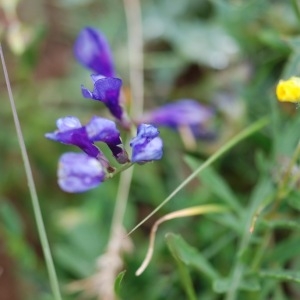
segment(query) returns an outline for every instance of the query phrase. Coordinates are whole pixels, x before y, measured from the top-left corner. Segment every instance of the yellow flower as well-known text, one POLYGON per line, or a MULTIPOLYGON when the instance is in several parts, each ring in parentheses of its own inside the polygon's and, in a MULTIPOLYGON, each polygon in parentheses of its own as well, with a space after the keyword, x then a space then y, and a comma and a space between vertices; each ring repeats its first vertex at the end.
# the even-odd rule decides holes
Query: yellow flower
POLYGON ((300 78, 298 77, 292 77, 287 80, 280 80, 276 88, 276 94, 279 101, 286 102, 291 102, 293 103, 300 102, 300 78))

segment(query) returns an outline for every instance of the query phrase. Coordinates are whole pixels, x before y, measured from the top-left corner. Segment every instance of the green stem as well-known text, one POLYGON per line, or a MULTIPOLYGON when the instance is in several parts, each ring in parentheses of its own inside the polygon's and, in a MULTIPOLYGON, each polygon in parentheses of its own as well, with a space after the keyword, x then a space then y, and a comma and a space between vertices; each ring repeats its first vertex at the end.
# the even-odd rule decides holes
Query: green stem
POLYGON ((111 231, 109 242, 110 245, 115 239, 116 234, 115 234, 122 226, 127 204, 132 179, 133 171, 133 166, 132 168, 125 171, 121 173, 120 178, 116 200, 115 207, 112 220, 111 231))
MULTIPOLYGON (((132 109, 130 117, 133 119, 140 115, 143 110, 144 89, 143 66, 143 43, 142 30, 141 9, 139 0, 123 0, 126 17, 128 36, 128 45, 130 82, 130 86, 132 93, 132 109)), ((133 175, 134 167, 130 168, 134 163, 128 163, 106 178, 110 178, 120 173, 121 173, 113 216, 109 241, 108 244, 108 249, 113 248, 117 245, 116 241, 119 237, 118 231, 123 228, 123 223, 133 175)), ((130 130, 131 134, 134 136, 136 129, 132 123, 130 130)), ((130 137, 128 135, 126 144, 129 144, 130 137)))
POLYGON ((106 176, 106 180, 110 179, 114 177, 118 174, 128 169, 135 164, 131 162, 130 162, 128 163, 127 163, 123 165, 118 169, 114 172, 112 173, 108 173, 106 176))
POLYGON ((9 79, 5 61, 3 51, 0 43, 0 55, 7 88, 14 121, 17 134, 22 157, 29 188, 31 198, 39 236, 43 251, 48 272, 50 283, 55 300, 61 300, 62 298, 60 292, 58 281, 54 265, 46 232, 43 220, 38 198, 34 181, 30 164, 19 120, 15 104, 9 79))
POLYGON ((130 115, 133 120, 138 117, 143 113, 144 97, 144 75, 143 71, 144 67, 143 46, 143 29, 142 22, 141 7, 140 0, 123 0, 126 19, 128 36, 128 51, 129 67, 130 85, 132 97, 133 101, 132 102, 130 115))
POLYGON ((266 126, 270 121, 268 117, 264 117, 248 127, 231 139, 216 152, 212 155, 201 165, 187 178, 155 209, 144 219, 132 229, 129 233, 130 234, 133 232, 151 217, 157 212, 166 204, 184 187, 192 180, 202 171, 213 163, 225 153, 241 141, 266 126))

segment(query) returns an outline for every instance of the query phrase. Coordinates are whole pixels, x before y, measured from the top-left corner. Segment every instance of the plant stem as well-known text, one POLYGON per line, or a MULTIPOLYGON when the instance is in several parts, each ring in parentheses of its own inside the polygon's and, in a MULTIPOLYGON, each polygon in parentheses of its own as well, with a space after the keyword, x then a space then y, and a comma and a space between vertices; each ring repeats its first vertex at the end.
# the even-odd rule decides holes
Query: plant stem
POLYGON ((134 163, 130 162, 128 163, 127 163, 123 165, 113 173, 109 173, 106 175, 106 179, 110 179, 114 177, 118 174, 123 172, 128 169, 134 165, 134 163))
POLYGON ((5 61, 3 51, 0 43, 0 55, 4 74, 11 107, 15 126, 24 166, 26 175, 31 198, 39 236, 43 251, 48 272, 50 283, 55 300, 61 300, 62 298, 60 292, 58 281, 54 265, 46 232, 41 211, 38 198, 34 181, 30 164, 20 124, 15 104, 9 79, 5 61))
MULTIPOLYGON (((128 30, 128 43, 129 59, 130 81, 130 85, 132 92, 132 98, 133 96, 131 119, 142 113, 143 107, 143 65, 143 48, 142 27, 140 7, 140 3, 139 0, 124 0, 124 7, 126 15, 126 19, 128 30)), ((111 240, 117 227, 118 228, 122 225, 127 203, 133 172, 133 167, 125 172, 121 173, 119 186, 112 223, 111 232, 111 240)))
POLYGON ((109 243, 114 240, 115 232, 118 232, 120 227, 122 227, 122 225, 126 209, 129 193, 134 167, 131 168, 121 173, 120 178, 116 200, 115 207, 113 215, 111 230, 110 238, 109 243))
POLYGON ((128 56, 129 61, 130 85, 132 96, 131 117, 133 119, 141 115, 143 111, 144 97, 144 78, 143 71, 144 67, 143 58, 143 43, 142 22, 140 0, 123 0, 126 18, 127 25, 128 39, 128 56))
POLYGON ((158 206, 145 218, 130 231, 128 235, 129 235, 133 232, 151 217, 157 212, 166 204, 183 188, 192 180, 202 171, 216 161, 220 157, 229 150, 241 141, 249 136, 254 133, 266 126, 270 121, 268 117, 264 117, 248 127, 231 139, 216 152, 212 155, 202 164, 187 178, 158 206))
MULTIPOLYGON (((124 0, 124 6, 126 17, 128 36, 129 69, 130 75, 130 85, 132 93, 132 104, 130 117, 133 119, 141 114, 143 110, 143 106, 144 90, 143 86, 144 82, 143 73, 143 48, 142 27, 140 3, 139 0, 124 0)), ((108 249, 113 249, 116 245, 120 245, 119 241, 115 241, 119 236, 118 232, 123 229, 123 221, 126 209, 132 178, 134 167, 130 162, 111 176, 114 176, 121 171, 120 179, 112 221, 110 236, 108 244, 108 249)), ((131 132, 134 130, 131 127, 131 132)), ((126 146, 128 144, 127 140, 126 146)))

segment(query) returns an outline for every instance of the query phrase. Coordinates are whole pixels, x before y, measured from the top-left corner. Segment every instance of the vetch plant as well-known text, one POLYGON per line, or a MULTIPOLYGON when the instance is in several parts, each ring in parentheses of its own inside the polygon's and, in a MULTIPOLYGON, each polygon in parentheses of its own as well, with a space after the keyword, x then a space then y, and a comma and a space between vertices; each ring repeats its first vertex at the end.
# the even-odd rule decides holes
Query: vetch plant
MULTIPOLYGON (((88 27, 81 30, 75 42, 74 49, 75 56, 82 65, 99 73, 90 75, 95 87, 91 91, 81 85, 81 90, 84 97, 99 101, 104 103, 121 128, 133 132, 137 123, 137 136, 132 138, 130 142, 132 149, 132 156, 130 160, 115 122, 95 115, 86 125, 82 126, 78 118, 71 116, 64 117, 57 120, 57 130, 52 133, 46 133, 45 138, 66 144, 77 146, 89 156, 99 161, 108 175, 102 178, 101 182, 112 177, 116 170, 110 164, 108 159, 94 143, 99 142, 106 143, 119 164, 128 164, 128 168, 134 163, 141 164, 161 159, 163 154, 163 142, 159 135, 159 130, 154 126, 166 126, 178 130, 185 127, 194 132, 206 131, 206 124, 214 115, 213 109, 205 106, 192 99, 183 99, 148 112, 134 120, 130 120, 121 102, 120 96, 122 85, 122 80, 116 77, 113 62, 111 51, 105 36, 94 28, 88 27)), ((77 189, 72 186, 67 188, 68 176, 73 176, 72 172, 64 172, 64 181, 60 177, 59 182, 65 182, 59 186, 67 192, 74 192, 85 191, 96 186, 87 183, 86 188, 81 187, 77 189)), ((68 165, 64 166, 64 159, 60 159, 60 170, 70 169, 68 165)), ((83 158, 76 163, 78 170, 83 162, 83 158)), ((78 156, 73 156, 74 161, 78 156)), ((78 172, 75 176, 81 176, 78 172)))
MULTIPOLYGON (((82 125, 78 118, 70 115, 56 120, 57 130, 44 136, 48 139, 69 145, 77 146, 84 153, 67 152, 59 158, 58 181, 60 188, 66 192, 75 193, 84 192, 96 187, 117 174, 121 173, 120 189, 117 196, 110 237, 106 252, 99 256, 96 274, 87 279, 71 284, 68 288, 73 291, 83 291, 113 300, 113 283, 116 276, 122 267, 122 254, 128 248, 123 245, 130 242, 129 238, 125 236, 125 231, 122 224, 128 196, 133 167, 134 164, 143 164, 162 159, 163 153, 163 143, 157 127, 163 126, 168 127, 182 133, 183 129, 191 133, 194 138, 198 138, 201 134, 211 132, 207 125, 214 116, 214 111, 211 107, 205 106, 192 99, 182 99, 139 115, 130 116, 124 108, 122 94, 122 80, 116 76, 114 65, 110 48, 104 35, 94 28, 88 27, 81 30, 76 40, 74 48, 75 56, 82 65, 98 73, 90 75, 94 85, 92 91, 81 85, 81 90, 83 97, 102 102, 107 107, 115 121, 103 118, 99 116, 93 116, 87 124, 82 125), (108 147, 119 166, 115 168, 101 150, 101 143, 105 143, 108 147), (123 144, 120 131, 122 129, 131 137, 127 137, 131 150, 126 148, 127 143, 123 144), (110 284, 102 284, 108 280, 110 284), (131 173, 126 170, 131 167, 131 173), (136 131, 136 136, 131 135, 136 131)), ((245 130, 231 140, 199 167, 185 180, 149 215, 133 229, 131 233, 169 201, 179 191, 203 170, 233 146, 240 141, 267 124, 268 120, 262 119, 245 130)), ((214 205, 210 206, 201 206, 175 212, 167 215, 156 223, 175 218, 213 212, 222 212, 226 210, 223 206, 214 205)), ((147 256, 137 274, 141 274, 149 262, 153 249, 154 239, 153 235, 147 256)))
MULTIPOLYGON (((49 139, 70 145, 75 145, 87 154, 81 155, 73 153, 68 153, 62 156, 59 163, 59 169, 58 173, 59 181, 59 185, 65 192, 81 192, 86 191, 96 186, 107 179, 112 177, 115 170, 110 164, 108 160, 100 149, 95 144, 95 142, 102 142, 106 144, 119 164, 128 164, 128 168, 134 163, 144 163, 161 159, 163 152, 163 144, 162 140, 159 136, 159 131, 153 125, 141 123, 138 127, 137 132, 137 136, 132 138, 130 145, 132 148, 132 158, 130 160, 121 139, 119 131, 114 121, 96 116, 92 117, 89 123, 82 126, 78 118, 71 116, 67 116, 57 120, 57 130, 52 133, 48 133, 44 136, 49 139), (89 176, 89 167, 91 172, 91 176, 89 176), (110 175, 106 177, 105 172, 110 175)), ((81 31, 75 43, 74 50, 75 55, 80 62, 85 66, 100 73, 91 75, 94 84, 94 88, 92 92, 82 86, 82 94, 85 98, 89 98, 103 102, 119 123, 126 131, 131 123, 132 131, 134 127, 133 121, 129 123, 127 114, 120 104, 120 94, 122 83, 121 79, 112 77, 106 77, 103 75, 114 75, 114 70, 112 56, 107 41, 102 33, 93 28, 88 27, 81 31)))

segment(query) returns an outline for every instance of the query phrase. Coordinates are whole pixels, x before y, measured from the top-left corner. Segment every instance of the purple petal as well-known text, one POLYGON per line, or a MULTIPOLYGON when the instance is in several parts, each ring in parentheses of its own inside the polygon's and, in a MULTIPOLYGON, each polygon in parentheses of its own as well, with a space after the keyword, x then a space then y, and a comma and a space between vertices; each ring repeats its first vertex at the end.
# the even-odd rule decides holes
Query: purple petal
POLYGON ((95 116, 93 117, 92 117, 89 123, 85 125, 88 137, 91 141, 101 141, 107 143, 115 142, 116 140, 120 141, 120 133, 116 126, 115 122, 111 121, 111 120, 95 116))
POLYGON ((61 189, 67 192, 74 193, 83 192, 88 190, 94 188, 104 181, 105 177, 105 172, 101 164, 98 160, 87 155, 82 153, 73 153, 69 152, 62 155, 59 161, 58 176, 58 183, 61 189))
POLYGON ((60 132, 68 131, 69 130, 78 128, 82 127, 81 123, 80 123, 79 119, 73 116, 66 116, 68 117, 60 118, 58 119, 56 123, 57 127, 60 132))
POLYGON ((159 136, 159 132, 157 128, 151 125, 146 124, 142 124, 142 126, 139 126, 137 130, 137 134, 138 138, 154 138, 159 136))
POLYGON ((163 143, 160 137, 158 137, 159 132, 154 126, 146 124, 142 124, 138 127, 137 136, 131 140, 130 145, 132 148, 132 162, 143 163, 155 160, 161 159, 163 152, 163 143))
POLYGON ((84 66, 90 69, 99 74, 106 76, 111 77, 115 76, 115 72, 114 67, 112 54, 107 40, 105 36, 99 31, 94 28, 88 27, 81 30, 75 42, 74 47, 74 54, 77 60, 84 66))
POLYGON ((100 74, 91 74, 90 76, 94 84, 96 81, 97 81, 101 79, 106 78, 106 77, 100 74))
POLYGON ((185 125, 190 126, 192 125, 203 124, 209 120, 214 114, 212 109, 201 104, 194 100, 187 99, 185 100, 181 100, 173 103, 167 104, 144 115, 139 121, 142 122, 147 122, 153 124, 157 126, 168 126, 174 128, 185 125))
POLYGON ((116 124, 112 121, 107 119, 94 116, 91 120, 86 126, 87 134, 90 140, 94 142, 98 141, 106 143, 119 163, 123 164, 129 161, 128 156, 123 146, 119 131, 116 127, 116 124))
POLYGON ((94 97, 93 93, 82 85, 81 88, 82 93, 83 97, 87 98, 94 99, 94 97))
POLYGON ((119 100, 120 92, 122 84, 122 80, 118 78, 106 77, 102 77, 96 80, 98 78, 92 75, 92 79, 96 81, 94 81, 94 88, 92 92, 87 89, 83 86, 81 86, 82 94, 85 98, 89 98, 103 102, 111 112, 113 116, 120 120, 122 119, 123 111, 122 107, 120 105, 119 100))
POLYGON ((109 77, 105 77, 95 81, 94 86, 94 90, 93 92, 97 100, 101 100, 107 103, 110 102, 118 102, 119 97, 122 84, 122 80, 118 78, 109 77))
POLYGON ((74 117, 66 117, 64 118, 58 119, 57 123, 58 127, 63 130, 57 130, 54 132, 45 134, 46 138, 65 144, 71 145, 75 145, 81 149, 87 154, 93 157, 98 158, 104 156, 98 148, 94 145, 92 141, 90 141, 86 131, 85 127, 78 127, 80 128, 74 127, 81 125, 78 119, 74 117))

